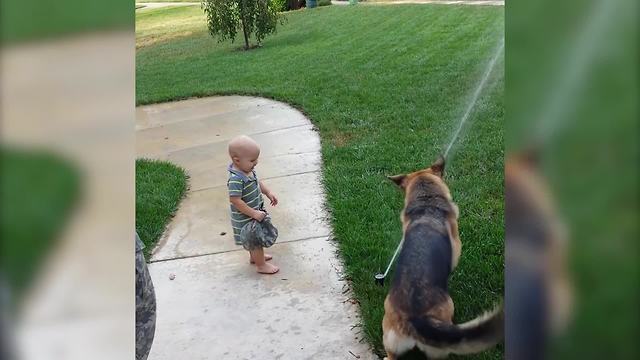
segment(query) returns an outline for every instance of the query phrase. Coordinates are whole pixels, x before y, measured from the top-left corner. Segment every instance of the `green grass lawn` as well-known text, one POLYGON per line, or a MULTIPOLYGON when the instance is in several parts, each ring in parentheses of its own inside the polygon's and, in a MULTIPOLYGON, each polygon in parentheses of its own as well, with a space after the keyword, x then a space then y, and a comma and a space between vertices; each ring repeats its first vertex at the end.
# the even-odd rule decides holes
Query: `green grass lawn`
POLYGON ((1 274, 12 290, 12 299, 14 304, 18 304, 21 297, 39 271, 40 267, 61 234, 79 197, 80 191, 80 175, 77 168, 66 159, 46 151, 18 149, 3 147, 0 151, 1 167, 0 196, 2 200, 0 215, 2 246, 0 253, 1 274))
POLYGON ((167 224, 177 209, 180 202, 184 196, 187 188, 187 175, 183 169, 167 162, 139 158, 136 162, 136 231, 145 245, 145 255, 149 258, 150 253, 162 234, 167 224))
MULTIPOLYGON (((406 5, 402 6, 379 6, 331 7, 287 13, 288 22, 264 42, 262 48, 248 52, 236 51, 241 44, 219 43, 208 35, 200 7, 165 9, 137 14, 137 104, 144 104, 219 94, 247 94, 265 96, 289 103, 304 111, 319 130, 322 144, 324 182, 336 240, 362 314, 362 335, 381 353, 381 335, 382 303, 388 289, 374 285, 373 275, 384 268, 401 237, 399 215, 403 202, 401 193, 384 176, 412 171, 428 166, 449 141, 468 100, 503 33, 504 11, 503 7, 406 5), (187 19, 178 32, 163 24, 187 19)), ((503 100, 504 84, 501 58, 469 121, 469 127, 458 141, 448 165, 446 178, 461 211, 459 223, 463 249, 459 265, 450 281, 451 291, 456 307, 455 321, 460 322, 473 318, 500 300, 503 290, 503 213, 503 153, 504 119, 503 100)), ((471 358, 478 359, 502 359, 504 350, 500 347, 471 358)))
POLYGON ((200 32, 206 28, 206 23, 201 10, 199 6, 179 6, 181 7, 151 9, 136 14, 136 47, 138 48, 151 45, 160 42, 165 42, 171 39, 191 35, 195 32, 200 32))

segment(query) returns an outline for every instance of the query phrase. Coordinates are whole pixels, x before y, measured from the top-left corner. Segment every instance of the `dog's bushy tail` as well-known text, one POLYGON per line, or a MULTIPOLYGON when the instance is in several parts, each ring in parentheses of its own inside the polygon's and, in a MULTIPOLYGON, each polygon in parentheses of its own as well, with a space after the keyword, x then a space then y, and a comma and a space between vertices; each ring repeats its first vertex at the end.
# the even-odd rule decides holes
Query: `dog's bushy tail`
POLYGON ((427 317, 414 317, 409 319, 409 322, 413 328, 416 338, 421 340, 425 344, 449 353, 460 354, 470 354, 479 352, 489 348, 502 341, 504 334, 504 310, 501 303, 492 311, 484 314, 472 320, 462 324, 449 324, 438 322, 431 318, 427 317))

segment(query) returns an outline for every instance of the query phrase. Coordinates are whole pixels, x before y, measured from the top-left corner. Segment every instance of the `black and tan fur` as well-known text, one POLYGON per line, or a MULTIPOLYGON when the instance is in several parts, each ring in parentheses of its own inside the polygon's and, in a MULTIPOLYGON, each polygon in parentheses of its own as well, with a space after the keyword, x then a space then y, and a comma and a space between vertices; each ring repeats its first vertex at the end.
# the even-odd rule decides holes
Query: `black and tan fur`
POLYGON ((558 334, 565 329, 571 317, 573 296, 567 261, 568 232, 555 206, 553 197, 543 173, 540 169, 537 149, 531 148, 524 151, 510 154, 505 160, 505 256, 506 267, 505 286, 505 308, 508 315, 505 325, 508 336, 505 342, 505 358, 516 360, 545 359, 552 335, 558 334))
POLYGON ((408 174, 390 177, 405 193, 405 205, 401 215, 404 240, 388 296, 385 300, 385 313, 383 321, 383 342, 389 360, 393 360, 416 347, 431 358, 442 358, 452 353, 459 354, 475 353, 493 346, 502 339, 504 330, 502 307, 461 325, 453 324, 454 304, 448 292, 448 278, 458 262, 461 251, 457 222, 458 210, 443 179, 444 159, 440 159, 427 169, 408 174))

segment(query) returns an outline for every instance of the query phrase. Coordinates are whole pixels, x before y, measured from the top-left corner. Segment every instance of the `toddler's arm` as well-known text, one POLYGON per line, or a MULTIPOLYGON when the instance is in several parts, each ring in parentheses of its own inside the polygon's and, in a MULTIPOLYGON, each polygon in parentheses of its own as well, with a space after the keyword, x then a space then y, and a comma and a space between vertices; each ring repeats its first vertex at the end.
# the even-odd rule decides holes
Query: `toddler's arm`
POLYGON ((276 206, 278 204, 278 200, 276 196, 268 189, 262 181, 259 181, 259 184, 261 192, 271 201, 271 205, 274 206, 276 206))
POLYGON ((231 203, 242 213, 258 221, 262 221, 266 215, 266 212, 256 210, 247 205, 242 199, 241 197, 237 196, 230 196, 229 198, 231 203))

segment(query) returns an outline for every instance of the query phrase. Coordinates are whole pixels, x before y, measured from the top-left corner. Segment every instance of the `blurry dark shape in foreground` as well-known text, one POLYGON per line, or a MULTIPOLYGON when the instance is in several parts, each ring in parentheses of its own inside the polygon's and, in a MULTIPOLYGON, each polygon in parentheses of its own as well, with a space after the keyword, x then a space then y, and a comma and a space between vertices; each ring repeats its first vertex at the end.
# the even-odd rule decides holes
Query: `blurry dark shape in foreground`
POLYGON ((571 311, 571 294, 569 278, 567 272, 567 239, 563 224, 559 218, 545 180, 538 170, 536 162, 536 154, 523 152, 519 154, 509 156, 505 163, 505 234, 506 272, 505 276, 506 346, 506 359, 521 360, 534 360, 546 358, 550 334, 557 333, 565 327, 571 311))

